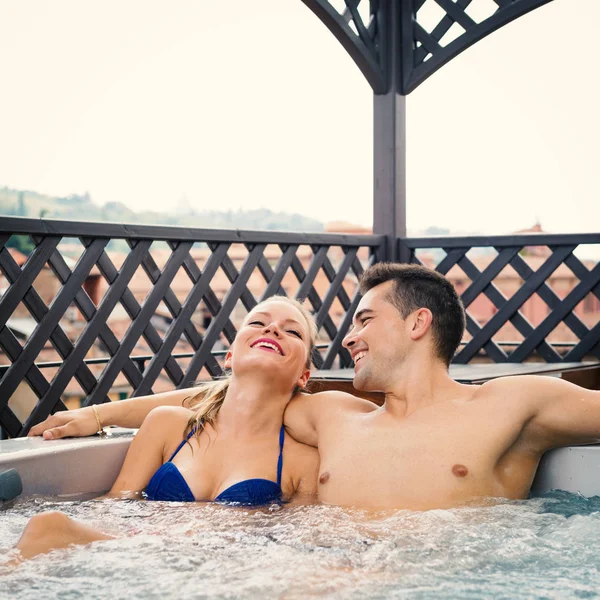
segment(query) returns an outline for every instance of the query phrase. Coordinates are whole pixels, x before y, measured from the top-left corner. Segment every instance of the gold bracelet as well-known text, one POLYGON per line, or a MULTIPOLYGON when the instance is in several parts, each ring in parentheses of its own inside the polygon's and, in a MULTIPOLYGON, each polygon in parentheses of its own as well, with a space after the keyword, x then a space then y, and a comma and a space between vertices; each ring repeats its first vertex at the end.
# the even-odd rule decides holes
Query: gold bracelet
POLYGON ((106 432, 102 426, 100 419, 99 414, 95 405, 92 405, 91 407, 94 413, 97 422, 98 430, 96 434, 102 437, 102 436, 106 435, 106 432))

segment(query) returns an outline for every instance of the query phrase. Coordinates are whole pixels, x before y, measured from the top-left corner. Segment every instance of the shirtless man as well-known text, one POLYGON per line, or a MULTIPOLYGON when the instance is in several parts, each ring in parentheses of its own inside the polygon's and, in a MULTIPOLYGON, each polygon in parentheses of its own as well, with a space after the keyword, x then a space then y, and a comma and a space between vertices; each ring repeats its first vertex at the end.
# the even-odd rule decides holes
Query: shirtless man
MULTIPOLYGON (((353 328, 344 340, 344 346, 350 350, 355 363, 354 385, 357 390, 386 392, 383 407, 341 392, 301 393, 289 403, 284 421, 292 437, 319 448, 321 463, 319 475, 319 499, 326 503, 372 509, 403 509, 422 510, 453 507, 490 497, 526 498, 539 461, 545 451, 558 446, 596 442, 600 439, 600 392, 587 390, 553 377, 519 376, 497 379, 480 386, 458 384, 449 376, 448 366, 462 338, 465 322, 464 309, 452 285, 442 275, 420 266, 380 263, 368 269, 361 279, 362 298, 355 314, 353 328)), ((182 402, 182 389, 160 398, 147 398, 100 406, 105 409, 104 423, 135 427, 154 404, 182 402)), ((31 430, 34 435, 57 425, 44 436, 88 435, 96 430, 88 408, 85 428, 79 419, 69 421, 69 413, 59 413, 31 430)))

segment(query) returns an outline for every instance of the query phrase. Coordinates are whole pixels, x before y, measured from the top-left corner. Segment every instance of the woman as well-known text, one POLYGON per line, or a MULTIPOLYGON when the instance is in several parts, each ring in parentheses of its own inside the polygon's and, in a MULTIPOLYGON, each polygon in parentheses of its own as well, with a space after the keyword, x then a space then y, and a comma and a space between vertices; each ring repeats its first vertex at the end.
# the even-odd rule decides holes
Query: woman
MULTIPOLYGON (((311 355, 315 340, 316 328, 312 318, 300 304, 284 297, 275 296, 257 305, 246 317, 225 360, 225 366, 232 374, 224 380, 207 384, 198 389, 172 392, 160 398, 102 405, 103 413, 87 408, 72 412, 80 426, 77 435, 87 435, 108 424, 137 425, 154 402, 164 404, 167 399, 173 406, 160 406, 150 412, 133 440, 120 473, 108 495, 122 497, 140 497, 144 489, 149 500, 205 501, 232 502, 253 506, 279 501, 311 501, 316 497, 318 455, 315 449, 296 442, 283 430, 283 414, 290 399, 309 380, 311 355)), ((86 543, 111 537, 57 513, 48 513, 32 518, 17 546, 24 558, 75 543, 86 543)), ((53 416, 31 432, 36 433, 69 415, 53 416)), ((43 436, 49 438, 72 434, 63 429, 59 434, 54 430, 43 436)))

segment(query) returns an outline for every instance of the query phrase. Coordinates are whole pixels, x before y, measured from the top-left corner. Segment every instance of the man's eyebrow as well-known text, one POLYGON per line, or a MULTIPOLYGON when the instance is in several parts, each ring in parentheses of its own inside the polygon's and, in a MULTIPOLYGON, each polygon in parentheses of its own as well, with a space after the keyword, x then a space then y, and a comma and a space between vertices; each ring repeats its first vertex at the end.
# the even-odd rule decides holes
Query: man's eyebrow
POLYGON ((354 316, 353 321, 358 321, 367 314, 369 313, 373 313, 375 312, 371 309, 366 308, 368 309, 363 309, 357 312, 354 316))

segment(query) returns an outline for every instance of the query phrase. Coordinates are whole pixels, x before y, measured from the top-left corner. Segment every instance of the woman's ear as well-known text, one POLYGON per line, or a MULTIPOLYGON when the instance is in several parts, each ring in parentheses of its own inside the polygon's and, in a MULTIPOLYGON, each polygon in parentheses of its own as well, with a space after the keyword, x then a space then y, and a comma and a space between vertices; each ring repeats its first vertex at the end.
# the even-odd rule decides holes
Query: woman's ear
POLYGON ((421 308, 412 313, 411 318, 410 336, 412 340, 419 340, 428 332, 431 327, 433 316, 431 311, 427 308, 421 308))
POLYGON ((309 369, 305 369, 300 376, 297 381, 297 386, 301 388, 304 388, 308 382, 308 381, 310 377, 310 371, 309 369))
POLYGON ((224 366, 225 369, 231 369, 232 357, 232 353, 233 345, 227 352, 225 357, 224 366))

